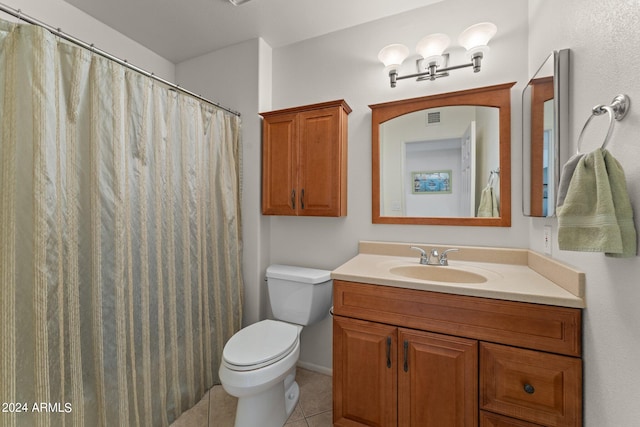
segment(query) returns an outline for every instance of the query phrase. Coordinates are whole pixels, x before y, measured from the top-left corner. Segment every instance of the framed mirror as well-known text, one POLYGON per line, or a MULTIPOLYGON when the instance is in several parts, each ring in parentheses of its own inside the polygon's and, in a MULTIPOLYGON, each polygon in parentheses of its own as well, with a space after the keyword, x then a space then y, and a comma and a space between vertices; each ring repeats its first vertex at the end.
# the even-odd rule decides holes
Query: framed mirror
POLYGON ((568 126, 567 122, 568 112, 568 93, 569 49, 552 52, 546 59, 528 83, 523 92, 523 212, 524 216, 543 217, 555 217, 556 199, 562 165, 568 160, 569 155, 568 126))
POLYGON ((379 104, 370 105, 372 112, 372 223, 399 224, 493 226, 511 226, 511 155, 511 88, 515 83, 498 85, 379 104))

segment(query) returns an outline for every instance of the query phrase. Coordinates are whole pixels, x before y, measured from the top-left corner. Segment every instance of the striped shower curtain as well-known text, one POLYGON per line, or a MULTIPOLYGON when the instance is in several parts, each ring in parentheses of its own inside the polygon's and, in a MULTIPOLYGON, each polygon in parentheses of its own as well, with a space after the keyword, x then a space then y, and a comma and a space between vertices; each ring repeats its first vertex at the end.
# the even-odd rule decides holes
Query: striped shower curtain
POLYGON ((197 402, 216 381, 223 343, 241 326, 240 142, 238 117, 169 89, 157 82, 79 47, 70 45, 37 26, 0 21, 0 405, 0 426, 164 426, 197 402))

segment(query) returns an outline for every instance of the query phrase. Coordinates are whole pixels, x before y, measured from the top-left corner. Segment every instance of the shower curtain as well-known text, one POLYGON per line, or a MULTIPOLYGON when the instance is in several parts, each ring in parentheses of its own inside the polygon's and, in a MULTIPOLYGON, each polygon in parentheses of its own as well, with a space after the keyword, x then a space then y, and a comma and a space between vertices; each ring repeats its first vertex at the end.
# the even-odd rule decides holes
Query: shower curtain
POLYGON ((170 89, 151 79, 79 47, 68 44, 40 27, 0 21, 0 405, 0 426, 158 426, 167 425, 199 400, 215 382, 223 345, 241 326, 240 136, 240 118, 170 89))

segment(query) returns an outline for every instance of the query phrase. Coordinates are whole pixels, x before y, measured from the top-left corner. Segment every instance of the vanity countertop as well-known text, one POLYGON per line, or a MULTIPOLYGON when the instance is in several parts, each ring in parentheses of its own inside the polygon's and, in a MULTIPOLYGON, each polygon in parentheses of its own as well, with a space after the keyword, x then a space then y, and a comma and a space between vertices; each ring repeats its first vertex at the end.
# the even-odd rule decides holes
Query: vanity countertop
POLYGON ((582 308, 586 307, 584 297, 585 274, 550 258, 526 249, 500 248, 401 243, 360 241, 359 254, 333 271, 331 275, 332 279, 455 294, 568 307, 582 308), (436 248, 440 251, 450 248, 459 248, 458 252, 449 252, 449 266, 422 266, 426 268, 441 269, 454 268, 476 273, 486 277, 486 283, 456 283, 414 279, 390 273, 390 269, 396 266, 404 266, 419 265, 419 252, 410 249, 411 245, 420 247, 429 252, 431 248, 436 248))

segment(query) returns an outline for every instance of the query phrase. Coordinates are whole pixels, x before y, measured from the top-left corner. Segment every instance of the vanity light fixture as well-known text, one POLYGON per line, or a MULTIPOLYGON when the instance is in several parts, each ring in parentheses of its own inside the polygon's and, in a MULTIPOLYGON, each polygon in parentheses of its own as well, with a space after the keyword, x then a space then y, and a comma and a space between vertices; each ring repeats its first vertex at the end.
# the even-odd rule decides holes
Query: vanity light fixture
POLYGON ((409 55, 409 49, 401 44, 392 44, 385 47, 378 53, 378 59, 385 65, 385 69, 389 74, 391 88, 396 87, 397 80, 412 78, 419 80, 435 80, 436 78, 448 76, 450 70, 472 67, 474 72, 479 72, 481 68, 481 62, 484 55, 489 50, 488 43, 497 31, 496 25, 489 22, 483 22, 471 26, 464 30, 458 37, 458 43, 466 49, 471 58, 471 62, 453 66, 448 66, 449 54, 444 52, 450 44, 450 39, 446 34, 438 33, 429 35, 420 40, 416 47, 416 51, 422 58, 417 60, 418 72, 414 74, 399 76, 398 69, 402 63, 409 55))

